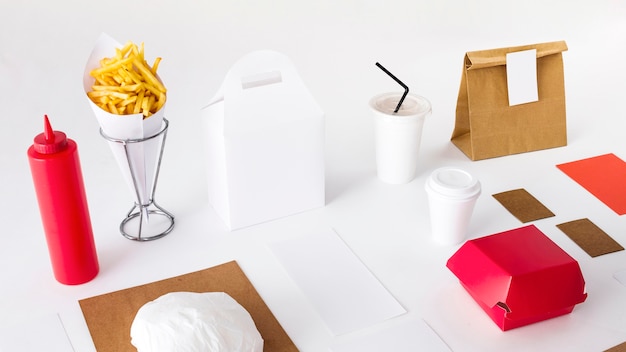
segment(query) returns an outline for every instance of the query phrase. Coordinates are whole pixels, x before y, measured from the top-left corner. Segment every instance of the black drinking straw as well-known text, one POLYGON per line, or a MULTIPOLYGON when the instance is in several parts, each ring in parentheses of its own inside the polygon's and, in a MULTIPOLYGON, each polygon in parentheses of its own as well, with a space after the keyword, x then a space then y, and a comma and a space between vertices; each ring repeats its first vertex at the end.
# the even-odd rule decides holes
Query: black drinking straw
POLYGON ((394 113, 398 112, 403 102, 409 91, 409 89, 407 85, 406 85, 380 64, 380 63, 376 62, 376 66, 377 66, 393 79, 404 88, 404 92, 395 110, 394 109, 394 113))

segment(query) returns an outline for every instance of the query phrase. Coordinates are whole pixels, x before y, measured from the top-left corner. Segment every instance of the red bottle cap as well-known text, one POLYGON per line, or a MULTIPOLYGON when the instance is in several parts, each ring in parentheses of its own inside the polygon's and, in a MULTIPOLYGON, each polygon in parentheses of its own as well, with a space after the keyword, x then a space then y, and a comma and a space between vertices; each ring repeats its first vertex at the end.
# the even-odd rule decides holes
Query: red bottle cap
POLYGON ((44 132, 38 135, 34 139, 34 147, 35 151, 41 154, 51 154, 59 152, 64 150, 67 146, 67 138, 65 133, 60 131, 53 131, 51 126, 47 114, 44 117, 44 132))

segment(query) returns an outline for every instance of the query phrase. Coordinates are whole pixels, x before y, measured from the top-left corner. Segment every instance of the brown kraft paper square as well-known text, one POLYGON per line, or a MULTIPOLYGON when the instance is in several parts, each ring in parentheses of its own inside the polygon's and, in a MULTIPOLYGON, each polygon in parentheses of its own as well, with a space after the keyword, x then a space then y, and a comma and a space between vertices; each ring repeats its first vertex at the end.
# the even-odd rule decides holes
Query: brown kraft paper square
POLYGON ((619 344, 608 349, 603 352, 626 352, 626 342, 622 342, 624 343, 619 344))
POLYGON ((524 189, 516 189, 492 195, 499 202, 514 216, 523 223, 555 216, 552 212, 532 195, 524 189))
POLYGON ((298 350, 243 272, 235 260, 214 267, 155 282, 80 300, 79 303, 97 351, 102 352, 137 352, 136 348, 130 343, 130 327, 138 309, 146 303, 170 292, 184 291, 193 292, 224 292, 228 294, 246 309, 252 317, 264 341, 264 351, 270 351, 289 352, 298 350))
POLYGON ((619 251, 624 250, 624 248, 610 236, 588 219, 584 218, 557 225, 558 228, 562 231, 581 248, 592 257, 596 257, 602 255, 619 251))

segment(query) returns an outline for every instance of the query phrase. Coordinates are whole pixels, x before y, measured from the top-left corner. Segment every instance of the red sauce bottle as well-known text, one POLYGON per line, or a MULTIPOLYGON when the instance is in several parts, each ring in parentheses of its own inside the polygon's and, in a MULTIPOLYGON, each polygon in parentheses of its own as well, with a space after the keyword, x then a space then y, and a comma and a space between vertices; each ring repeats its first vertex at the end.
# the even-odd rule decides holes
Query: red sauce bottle
POLYGON ((83 180, 79 157, 75 141, 66 137, 66 134, 60 131, 53 131, 47 116, 44 117, 44 132, 34 137, 34 143, 27 152, 52 266, 54 276, 58 282, 68 285, 75 285, 87 282, 94 278, 98 273, 99 267, 83 180))

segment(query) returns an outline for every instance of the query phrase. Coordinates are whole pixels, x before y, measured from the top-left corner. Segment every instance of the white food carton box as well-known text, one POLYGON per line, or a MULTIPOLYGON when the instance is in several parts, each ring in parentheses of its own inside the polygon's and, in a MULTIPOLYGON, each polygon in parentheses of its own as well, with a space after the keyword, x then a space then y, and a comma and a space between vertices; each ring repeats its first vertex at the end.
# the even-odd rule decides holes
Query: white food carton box
POLYGON ((201 110, 205 131, 209 201, 230 231, 324 206, 325 201, 324 146, 324 114, 300 78, 291 61, 283 54, 265 50, 250 53, 236 62, 227 74, 220 89, 210 103, 201 110))

